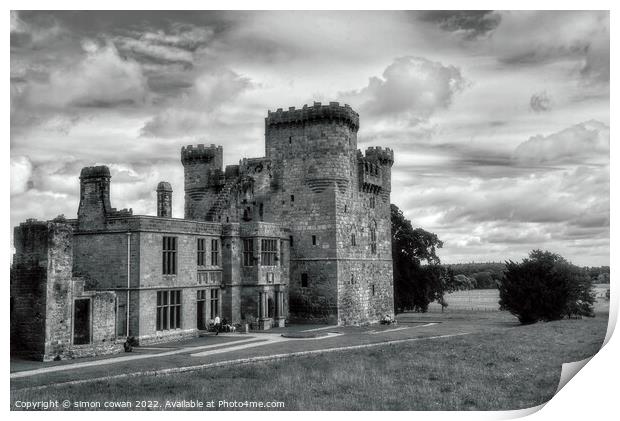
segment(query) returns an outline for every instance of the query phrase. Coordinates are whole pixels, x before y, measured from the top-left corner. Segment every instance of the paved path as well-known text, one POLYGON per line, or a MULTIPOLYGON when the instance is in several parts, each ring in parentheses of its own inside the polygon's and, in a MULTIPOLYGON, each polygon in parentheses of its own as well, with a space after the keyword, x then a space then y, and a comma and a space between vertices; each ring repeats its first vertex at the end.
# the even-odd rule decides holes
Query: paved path
POLYGON ((248 335, 235 333, 196 338, 183 342, 161 344, 153 347, 135 348, 136 352, 130 355, 100 357, 87 360, 77 360, 48 363, 11 361, 11 390, 43 387, 55 384, 77 383, 102 379, 151 374, 169 373, 257 361, 266 361, 297 356, 350 350, 398 343, 449 338, 498 328, 505 329, 484 321, 473 323, 469 320, 440 320, 417 319, 394 326, 344 327, 333 326, 311 327, 300 326, 273 330, 266 333, 254 332, 248 335), (314 338, 284 338, 281 333, 296 332, 327 331, 325 335, 314 338))

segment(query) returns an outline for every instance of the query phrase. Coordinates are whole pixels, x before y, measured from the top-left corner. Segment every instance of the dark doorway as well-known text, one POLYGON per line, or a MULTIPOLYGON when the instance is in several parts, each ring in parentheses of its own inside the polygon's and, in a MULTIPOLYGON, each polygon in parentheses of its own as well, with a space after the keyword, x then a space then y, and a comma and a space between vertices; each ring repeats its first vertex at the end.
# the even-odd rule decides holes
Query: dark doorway
POLYGON ((90 299, 77 299, 74 303, 74 332, 73 343, 76 345, 89 344, 91 340, 90 335, 91 328, 90 327, 90 299))
POLYGON ((197 290, 197 309, 196 313, 197 317, 197 328, 200 330, 206 330, 206 290, 197 290))
POLYGON ((269 296, 267 305, 268 315, 267 317, 272 318, 274 317, 275 307, 273 298, 270 297, 269 296))

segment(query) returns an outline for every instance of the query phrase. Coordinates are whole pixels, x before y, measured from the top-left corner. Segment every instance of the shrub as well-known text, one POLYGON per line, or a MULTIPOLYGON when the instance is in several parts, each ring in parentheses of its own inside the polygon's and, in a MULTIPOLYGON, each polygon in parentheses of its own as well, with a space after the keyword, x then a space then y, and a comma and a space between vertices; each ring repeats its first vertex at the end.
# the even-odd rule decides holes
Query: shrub
POLYGON ((509 311, 517 317, 521 323, 526 324, 542 321, 558 320, 566 316, 593 316, 593 307, 594 297, 591 278, 586 274, 584 270, 573 265, 559 255, 547 251, 535 250, 521 263, 506 262, 506 270, 499 286, 500 296, 500 309, 509 311))

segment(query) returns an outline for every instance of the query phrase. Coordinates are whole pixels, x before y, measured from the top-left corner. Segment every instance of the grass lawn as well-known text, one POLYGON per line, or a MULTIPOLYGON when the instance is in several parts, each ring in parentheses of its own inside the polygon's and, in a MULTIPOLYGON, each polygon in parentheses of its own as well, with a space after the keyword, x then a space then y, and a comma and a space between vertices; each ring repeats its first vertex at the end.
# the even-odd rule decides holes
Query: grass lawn
MULTIPOLYGON (((600 349, 607 328, 607 313, 591 319, 570 320, 494 329, 483 333, 316 356, 163 376, 146 377, 73 386, 52 386, 42 390, 11 392, 11 401, 71 400, 92 401, 181 400, 220 401, 283 401, 287 410, 506 410, 530 407, 546 402, 553 396, 559 381, 562 363, 580 360, 592 355, 600 349)), ((484 317, 506 318, 506 313, 485 313, 484 317)))

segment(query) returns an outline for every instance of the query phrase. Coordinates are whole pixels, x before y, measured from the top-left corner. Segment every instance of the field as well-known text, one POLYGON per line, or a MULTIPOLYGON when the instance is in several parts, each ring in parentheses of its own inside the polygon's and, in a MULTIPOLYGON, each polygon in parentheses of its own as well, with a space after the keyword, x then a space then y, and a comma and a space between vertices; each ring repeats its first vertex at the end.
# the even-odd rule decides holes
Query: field
POLYGON ((38 390, 11 392, 11 401, 65 399, 89 401, 190 400, 282 401, 286 410, 504 410, 530 407, 543 403, 552 397, 558 385, 562 363, 580 360, 592 355, 599 350, 606 332, 608 314, 600 313, 594 318, 567 320, 523 326, 518 325, 512 317, 504 312, 462 312, 448 311, 444 314, 428 313, 424 315, 406 314, 401 319, 435 320, 466 325, 480 319, 492 322, 493 328, 470 335, 378 347, 367 350, 347 351, 316 356, 293 358, 276 362, 260 363, 171 375, 142 377, 76 386, 53 386, 38 390))
MULTIPOLYGON (((476 289, 472 290, 456 291, 444 296, 450 310, 496 311, 499 307, 499 293, 498 289, 476 289)), ((604 312, 609 310, 609 300, 605 299, 605 293, 610 288, 609 284, 595 284, 593 289, 596 297, 595 311, 600 312, 604 312)), ((433 301, 429 306, 428 311, 434 312, 441 311, 441 305, 433 301)))
MULTIPOLYGON (((452 293, 445 294, 444 298, 448 304, 448 309, 453 310, 495 311, 499 310, 499 290, 495 289, 477 289, 473 290, 456 291, 452 293)), ((429 311, 441 311, 441 305, 435 302, 434 302, 429 305, 429 311)))

